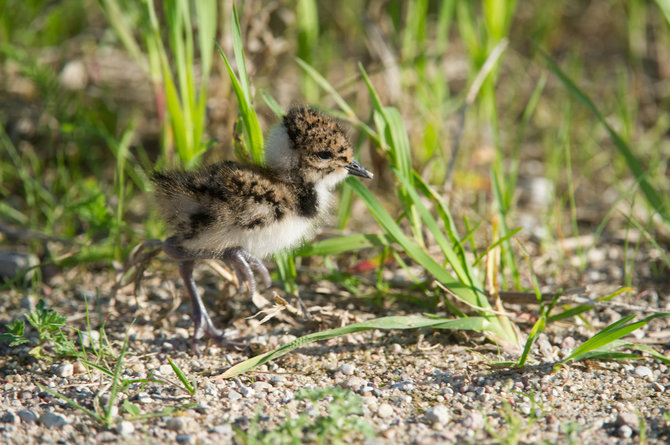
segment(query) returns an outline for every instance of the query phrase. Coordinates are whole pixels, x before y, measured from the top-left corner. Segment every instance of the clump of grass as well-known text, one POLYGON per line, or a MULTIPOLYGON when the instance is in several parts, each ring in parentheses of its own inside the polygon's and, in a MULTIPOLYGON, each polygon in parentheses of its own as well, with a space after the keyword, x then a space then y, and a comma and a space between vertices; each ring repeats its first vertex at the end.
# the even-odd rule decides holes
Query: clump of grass
POLYGON ((109 20, 126 49, 149 74, 152 80, 162 126, 162 136, 163 162, 183 165, 187 168, 195 167, 208 146, 203 138, 205 132, 207 89, 211 71, 217 22, 217 1, 207 0, 194 2, 192 9, 189 2, 173 0, 164 3, 166 26, 159 20, 153 0, 144 2, 144 10, 138 11, 142 19, 137 28, 140 32, 142 41, 147 42, 144 54, 134 32, 117 0, 104 0, 101 5, 109 20), (200 80, 195 78, 195 58, 197 48, 199 56, 200 80), (169 45, 163 43, 166 34, 169 45), (175 149, 178 156, 174 158, 173 153, 175 149), (193 42, 196 34, 198 42, 193 42))

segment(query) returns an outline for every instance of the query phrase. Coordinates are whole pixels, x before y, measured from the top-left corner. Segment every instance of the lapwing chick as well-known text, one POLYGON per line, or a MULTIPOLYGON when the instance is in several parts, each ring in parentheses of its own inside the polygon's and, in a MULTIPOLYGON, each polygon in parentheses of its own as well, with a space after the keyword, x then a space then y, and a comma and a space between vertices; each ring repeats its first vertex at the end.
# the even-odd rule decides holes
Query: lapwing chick
POLYGON ((299 106, 289 110, 282 120, 270 133, 265 146, 266 166, 246 165, 229 161, 219 162, 190 172, 180 171, 155 172, 152 179, 155 184, 157 203, 165 221, 174 234, 163 243, 163 250, 178 263, 180 273, 193 306, 192 316, 194 327, 192 346, 194 353, 198 354, 198 341, 203 337, 211 338, 224 347, 240 350, 245 346, 225 341, 221 331, 214 326, 198 292, 192 274, 195 260, 214 259, 223 261, 234 269, 240 284, 247 283, 249 296, 253 295, 257 288, 254 271, 260 275, 266 287, 271 285, 270 274, 261 260, 276 252, 293 247, 312 236, 317 225, 328 211, 334 187, 349 175, 372 179, 373 174, 353 159, 353 149, 339 123, 311 107, 299 106))

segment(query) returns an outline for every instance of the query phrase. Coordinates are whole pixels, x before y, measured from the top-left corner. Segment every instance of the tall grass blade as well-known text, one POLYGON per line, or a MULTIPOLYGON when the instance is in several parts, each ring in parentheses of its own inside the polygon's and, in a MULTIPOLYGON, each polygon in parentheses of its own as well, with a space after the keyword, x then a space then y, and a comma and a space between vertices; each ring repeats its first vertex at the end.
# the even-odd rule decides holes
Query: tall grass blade
POLYGON ((489 322, 481 317, 475 317, 456 319, 429 318, 417 316, 389 316, 315 333, 303 336, 270 352, 252 358, 231 367, 221 376, 225 378, 233 377, 248 371, 255 367, 286 354, 295 349, 315 341, 324 340, 353 333, 376 329, 388 330, 397 329, 403 330, 430 327, 437 329, 450 329, 482 331, 488 329, 489 322))
POLYGON ((623 157, 630 170, 633 174, 642 191, 645 198, 649 204, 661 217, 666 225, 670 225, 670 214, 667 199, 662 199, 660 195, 648 180, 648 173, 645 171, 640 162, 626 142, 619 135, 608 123, 600 111, 587 95, 573 82, 545 52, 538 48, 539 52, 546 62, 549 68, 559 79, 563 83, 567 90, 583 103, 594 115, 597 119, 604 127, 609 134, 619 152, 623 157))

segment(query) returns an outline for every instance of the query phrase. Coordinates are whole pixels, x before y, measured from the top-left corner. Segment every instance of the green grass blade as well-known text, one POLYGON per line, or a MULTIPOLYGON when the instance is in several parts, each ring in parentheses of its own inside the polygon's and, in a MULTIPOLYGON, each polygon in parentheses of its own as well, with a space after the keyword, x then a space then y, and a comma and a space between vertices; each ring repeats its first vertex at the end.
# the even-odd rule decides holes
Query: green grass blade
POLYGON ((418 245, 404 234, 398 225, 367 188, 354 178, 348 178, 348 183, 366 205, 373 216, 387 233, 391 237, 403 248, 405 252, 459 298, 476 308, 481 308, 480 314, 488 320, 487 330, 496 336, 512 345, 517 345, 516 337, 504 329, 496 317, 490 313, 491 306, 482 290, 471 286, 455 278, 448 272, 418 245))
POLYGON ((521 355, 517 361, 516 366, 520 367, 525 366, 529 353, 539 334, 544 331, 546 323, 546 317, 543 315, 537 320, 528 336, 528 337, 521 355))
POLYGON ((670 0, 654 0, 657 5, 661 10, 665 17, 665 18, 669 25, 670 25, 670 0))
POLYGON ((266 91, 262 89, 261 95, 266 104, 272 110, 276 117, 281 119, 285 115, 284 111, 277 101, 266 91))
POLYGON ((650 206, 661 216, 666 225, 670 225, 670 215, 667 201, 662 199, 661 197, 648 180, 647 173, 628 145, 608 123, 600 111, 591 100, 558 66, 544 51, 539 50, 540 55, 544 58, 550 69, 559 79, 563 83, 567 90, 583 103, 594 114, 597 119, 604 127, 609 134, 619 152, 623 157, 650 206))
POLYGON ((55 397, 60 399, 64 401, 72 407, 80 410, 92 418, 102 423, 106 423, 105 419, 93 411, 79 404, 74 400, 48 387, 44 386, 38 382, 34 382, 40 389, 49 393, 55 397))
POLYGON ((356 114, 352 108, 347 103, 344 99, 328 81, 316 70, 308 63, 300 58, 296 58, 296 61, 301 68, 324 90, 331 95, 337 104, 344 113, 351 118, 356 118, 356 114))
POLYGON ((627 324, 627 323, 635 318, 635 314, 630 315, 611 324, 596 334, 574 350, 560 363, 563 364, 572 361, 582 360, 590 352, 606 346, 614 341, 619 339, 645 325, 655 318, 664 317, 670 317, 670 313, 658 313, 649 316, 639 321, 627 324))
POLYGON ((306 244, 294 252, 295 256, 319 256, 332 255, 373 247, 382 247, 393 243, 393 239, 387 235, 381 234, 358 234, 331 238, 319 242, 306 244))
POLYGON ((242 91, 247 102, 251 104, 251 91, 248 79, 248 75, 242 40, 242 36, 237 8, 235 3, 233 3, 233 47, 235 59, 238 68, 240 85, 242 91))
POLYGON ((112 378, 112 384, 109 396, 109 401, 106 410, 105 424, 109 426, 113 423, 112 418, 114 412, 113 407, 116 401, 116 398, 122 386, 122 380, 121 376, 123 367, 123 363, 126 353, 127 353, 130 329, 132 329, 132 323, 128 328, 128 329, 124 338, 124 342, 122 347, 114 370, 114 374, 112 378))
POLYGON ((245 134, 247 135, 249 144, 248 150, 251 157, 256 164, 263 164, 264 160, 263 143, 263 136, 258 121, 257 116, 250 102, 248 102, 240 79, 235 74, 229 61, 222 49, 217 43, 218 50, 225 63, 235 94, 237 98, 241 116, 244 123, 245 134))
POLYGON ((195 395, 196 391, 196 387, 190 382, 182 370, 168 357, 167 359, 170 365, 180 381, 186 390, 190 395, 195 395))
POLYGON ((449 319, 437 319, 418 316, 389 316, 311 334, 303 336, 270 352, 252 358, 233 366, 221 376, 227 378, 233 377, 248 371, 262 364, 286 354, 295 349, 309 343, 320 340, 324 340, 340 336, 373 329, 391 330, 396 329, 402 330, 429 327, 437 329, 450 329, 482 331, 487 329, 489 323, 486 319, 479 317, 462 318, 453 320, 449 319))
POLYGON ((414 187, 399 173, 395 175, 403 185, 422 219, 425 227, 431 232, 435 239, 435 241, 441 249, 448 263, 451 265, 460 281, 468 283, 472 286, 481 286, 473 281, 473 276, 468 273, 469 271, 464 268, 458 256, 453 249, 452 245, 438 225, 436 221, 424 205, 414 187))
POLYGON ((277 267, 277 273, 281 282, 286 292, 292 295, 298 295, 298 287, 296 282, 297 278, 297 273, 295 267, 294 256, 292 251, 280 251, 282 252, 275 253, 273 257, 277 267))

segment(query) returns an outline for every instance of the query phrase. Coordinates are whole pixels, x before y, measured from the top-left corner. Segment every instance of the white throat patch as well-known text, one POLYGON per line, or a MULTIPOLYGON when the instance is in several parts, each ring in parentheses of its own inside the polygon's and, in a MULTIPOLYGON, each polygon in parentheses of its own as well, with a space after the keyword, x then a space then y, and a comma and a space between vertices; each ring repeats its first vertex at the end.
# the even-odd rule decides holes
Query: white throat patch
POLYGON ((280 123, 273 127, 268 136, 265 146, 265 151, 266 163, 269 167, 277 169, 290 170, 297 167, 299 159, 295 149, 291 147, 292 144, 284 126, 280 123))

